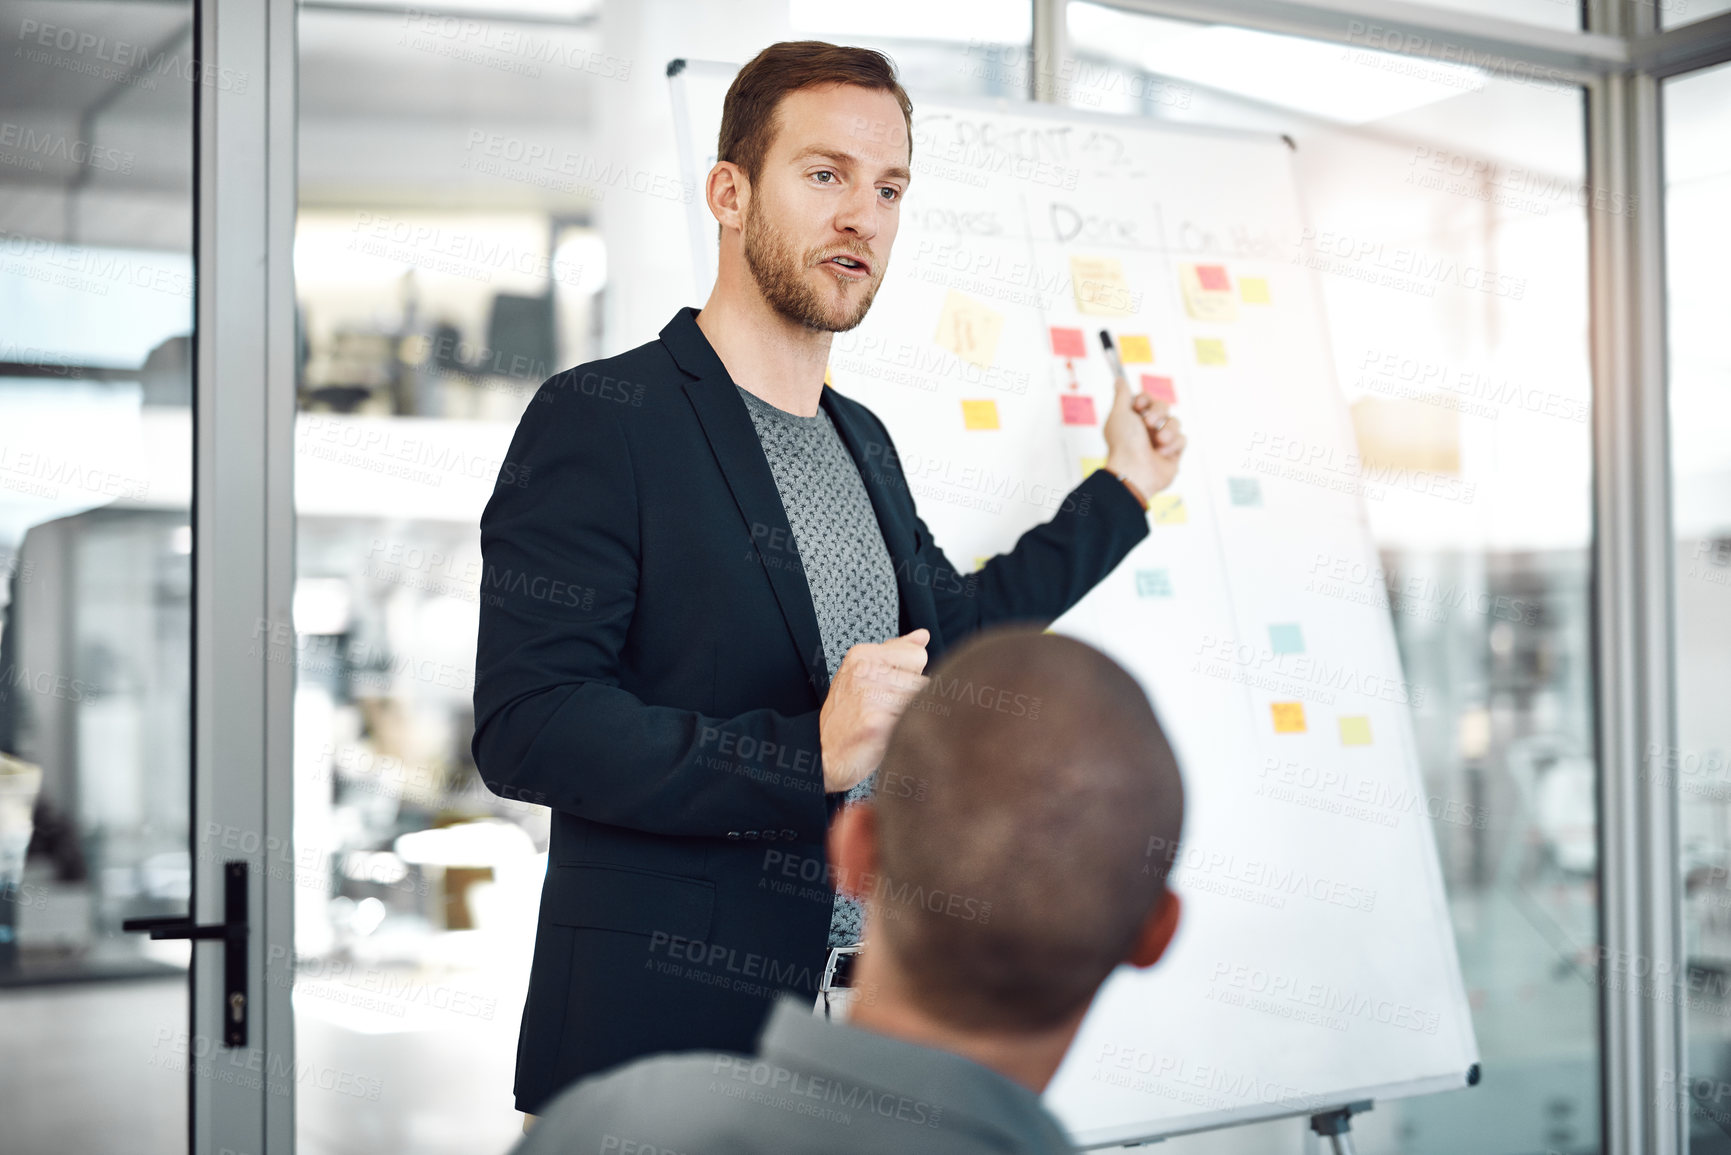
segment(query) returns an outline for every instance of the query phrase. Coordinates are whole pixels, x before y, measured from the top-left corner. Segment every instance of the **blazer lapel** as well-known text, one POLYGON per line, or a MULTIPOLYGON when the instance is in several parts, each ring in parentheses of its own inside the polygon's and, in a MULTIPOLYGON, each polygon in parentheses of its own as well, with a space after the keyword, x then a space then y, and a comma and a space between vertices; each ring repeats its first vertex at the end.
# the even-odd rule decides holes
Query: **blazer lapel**
POLYGON ((734 383, 695 321, 697 309, 685 306, 659 334, 681 368, 697 377, 683 385, 746 525, 750 527, 752 543, 767 576, 812 685, 820 698, 827 692, 829 677, 819 627, 805 573, 787 563, 797 552, 781 498, 745 404, 736 394, 734 383), (765 546, 770 542, 787 542, 786 549, 765 546))
POLYGON ((901 629, 904 633, 923 626, 932 630, 932 642, 939 642, 935 604, 929 582, 938 576, 923 573, 916 549, 911 497, 898 462, 888 457, 888 444, 879 444, 877 435, 844 406, 835 403, 837 395, 832 387, 824 388, 820 404, 828 412, 857 467, 869 497, 895 572, 901 607, 901 629))

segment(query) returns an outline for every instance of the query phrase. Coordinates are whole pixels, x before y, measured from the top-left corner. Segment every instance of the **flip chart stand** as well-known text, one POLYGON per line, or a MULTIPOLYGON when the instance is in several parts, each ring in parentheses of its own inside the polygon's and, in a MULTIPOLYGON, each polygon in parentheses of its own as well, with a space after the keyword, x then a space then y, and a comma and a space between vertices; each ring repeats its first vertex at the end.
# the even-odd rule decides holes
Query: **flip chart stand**
POLYGON ((1352 1114, 1372 1110, 1373 1103, 1367 1100, 1346 1105, 1335 1110, 1312 1116, 1310 1122, 1311 1129, 1320 1137, 1326 1137, 1331 1143, 1332 1155, 1356 1155, 1350 1132, 1350 1118, 1352 1114))

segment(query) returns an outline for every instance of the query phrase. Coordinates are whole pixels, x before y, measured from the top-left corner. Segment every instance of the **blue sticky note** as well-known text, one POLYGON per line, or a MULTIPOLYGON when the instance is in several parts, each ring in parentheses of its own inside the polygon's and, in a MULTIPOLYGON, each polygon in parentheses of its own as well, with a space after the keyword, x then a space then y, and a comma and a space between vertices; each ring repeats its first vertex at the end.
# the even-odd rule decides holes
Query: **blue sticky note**
POLYGON ((1303 653, 1305 649, 1301 628, 1296 624, 1275 624, 1269 626, 1270 643, 1273 653, 1277 655, 1303 653))
POLYGON ((1136 592, 1139 597, 1170 597, 1173 593, 1168 573, 1165 569, 1152 569, 1136 571, 1136 592))
POLYGON ((1260 507, 1263 503, 1259 479, 1252 477, 1228 477, 1227 482, 1230 501, 1234 506, 1251 507, 1260 507))

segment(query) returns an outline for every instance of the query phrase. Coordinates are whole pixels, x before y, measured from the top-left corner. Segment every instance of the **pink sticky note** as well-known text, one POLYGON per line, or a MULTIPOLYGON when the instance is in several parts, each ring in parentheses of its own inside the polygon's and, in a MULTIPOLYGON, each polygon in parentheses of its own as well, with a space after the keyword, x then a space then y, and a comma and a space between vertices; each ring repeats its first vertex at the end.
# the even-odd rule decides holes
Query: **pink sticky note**
POLYGON ((1169 404, 1176 404, 1176 397, 1174 383, 1170 377, 1142 374, 1140 380, 1142 391, 1156 398, 1169 404))
POLYGON ((1053 355, 1063 357, 1086 357, 1086 347, 1083 333, 1080 329, 1054 326, 1049 329, 1053 355))
POLYGON ((1061 398, 1063 423, 1069 425, 1092 425, 1096 423, 1094 404, 1092 397, 1078 394, 1063 394, 1061 398))
POLYGON ((1226 271, 1223 266, 1215 265, 1197 265, 1196 270, 1199 286, 1206 291, 1228 291, 1230 286, 1226 271))

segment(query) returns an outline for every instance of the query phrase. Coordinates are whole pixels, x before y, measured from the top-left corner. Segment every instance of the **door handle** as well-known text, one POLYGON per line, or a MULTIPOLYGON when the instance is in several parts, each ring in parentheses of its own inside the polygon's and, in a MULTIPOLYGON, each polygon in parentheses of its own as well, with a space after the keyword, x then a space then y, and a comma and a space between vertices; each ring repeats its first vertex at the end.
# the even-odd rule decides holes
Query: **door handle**
POLYGON ((168 916, 128 919, 123 922, 123 931, 145 933, 153 940, 178 939, 221 939, 225 945, 225 975, 222 1016, 224 1045, 232 1048, 246 1046, 248 1033, 247 982, 248 940, 248 863, 242 859, 225 863, 225 920, 220 924, 197 925, 191 917, 168 916))

